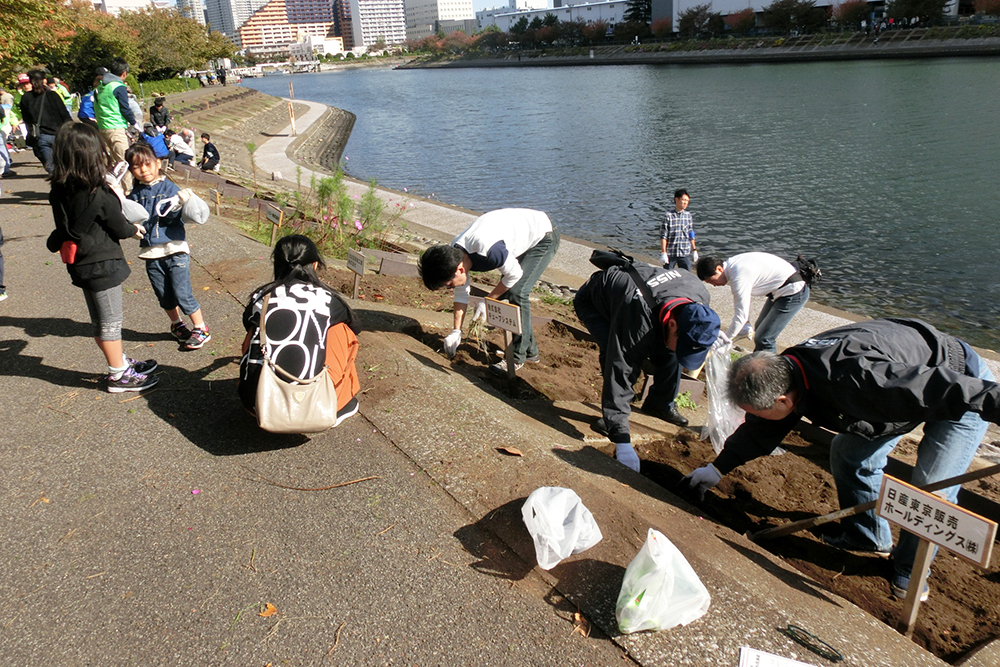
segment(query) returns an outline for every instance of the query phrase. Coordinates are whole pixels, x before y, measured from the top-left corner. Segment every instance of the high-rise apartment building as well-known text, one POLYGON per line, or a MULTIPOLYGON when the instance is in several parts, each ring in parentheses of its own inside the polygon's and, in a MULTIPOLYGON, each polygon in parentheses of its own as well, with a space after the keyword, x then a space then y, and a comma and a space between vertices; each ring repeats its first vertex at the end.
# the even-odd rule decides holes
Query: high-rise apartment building
POLYGON ((240 45, 251 53, 274 55, 288 53, 290 44, 304 42, 308 37, 323 42, 334 26, 332 5, 329 0, 270 0, 253 14, 239 29, 240 45))
POLYGON ((474 19, 474 13, 472 0, 405 0, 406 36, 408 40, 418 40, 436 33, 439 28, 439 22, 446 21, 461 21, 474 19))
POLYGON ((268 0, 204 0, 206 17, 211 30, 220 32, 233 40, 239 39, 239 28, 249 19, 251 15, 266 4, 268 0))
POLYGON ((133 11, 150 8, 157 8, 164 9, 168 8, 171 4, 169 0, 93 0, 94 9, 100 11, 110 14, 115 15, 119 14, 123 10, 133 11))
POLYGON ((387 45, 402 44, 406 39, 406 24, 403 0, 335 0, 335 15, 337 35, 344 39, 344 47, 348 50, 360 50, 382 41, 387 45))
POLYGON ((177 10, 184 17, 193 19, 204 25, 206 22, 204 5, 203 0, 177 0, 177 10))

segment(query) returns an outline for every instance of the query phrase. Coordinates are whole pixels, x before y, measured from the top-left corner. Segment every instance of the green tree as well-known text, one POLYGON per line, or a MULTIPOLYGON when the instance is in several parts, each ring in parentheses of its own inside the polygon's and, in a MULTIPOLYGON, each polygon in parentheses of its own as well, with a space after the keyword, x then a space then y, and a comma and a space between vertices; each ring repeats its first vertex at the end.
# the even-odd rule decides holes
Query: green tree
MULTIPOLYGON (((771 4, 764 8, 763 15, 766 26, 772 29, 775 33, 786 34, 796 30, 808 33, 818 31, 826 23, 826 9, 815 7, 815 0, 776 0, 771 4)), ((948 0, 939 0, 945 2, 948 0)))
POLYGON ((494 23, 483 30, 475 39, 474 48, 485 51, 491 52, 495 52, 506 46, 509 42, 509 38, 507 34, 499 29, 494 23))
POLYGON ((551 13, 547 13, 542 20, 542 25, 545 27, 557 27, 560 22, 558 18, 555 14, 551 13))
POLYGON ((652 15, 652 0, 628 0, 627 7, 622 19, 626 22, 650 23, 652 15))
POLYGON ((706 24, 706 31, 714 36, 719 36, 725 33, 725 21, 721 13, 717 12, 713 12, 709 14, 706 24))
POLYGON ((651 34, 649 25, 642 22, 629 21, 617 24, 614 29, 614 36, 616 40, 626 42, 631 42, 637 38, 641 40, 645 38, 651 34))
POLYGON ((586 24, 582 31, 584 39, 591 45, 595 45, 605 43, 609 27, 609 22, 602 20, 598 20, 586 24))
POLYGON ((893 0, 888 6, 887 11, 888 17, 899 18, 917 16, 931 25, 936 25, 942 23, 946 6, 950 0, 893 0))
POLYGON ((72 23, 69 18, 67 5, 59 0, 0 0, 0 15, 3 19, 0 23, 0 80, 8 80, 18 73, 28 69, 38 63, 38 54, 54 50, 59 43, 73 35, 72 23))
POLYGON ((695 37, 707 30, 708 21, 711 14, 711 4, 701 4, 689 8, 678 15, 678 31, 683 36, 691 38, 695 37))
POLYGON ((536 31, 544 26, 541 17, 535 16, 530 23, 528 27, 529 30, 536 31))
POLYGON ((833 7, 832 15, 837 25, 854 30, 858 30, 862 20, 866 20, 869 14, 869 10, 867 0, 846 0, 833 7))
MULTIPOLYGON (((736 13, 725 16, 725 24, 733 33, 741 35, 746 35, 756 27, 756 13, 753 9, 749 7, 736 13)), ((857 0, 861 2, 865 2, 865 0, 857 0)))
POLYGON ((652 23, 651 28, 652 34, 658 38, 666 38, 672 36, 672 23, 670 17, 666 17, 657 20, 652 23))
POLYGON ((123 11, 120 15, 121 22, 140 37, 137 41, 137 62, 130 63, 139 76, 140 80, 150 79, 154 80, 170 78, 188 69, 203 69, 209 60, 232 56, 234 52, 233 44, 217 33, 210 33, 195 20, 183 17, 176 9, 160 9, 151 7, 133 11, 123 11))
POLYGON ((529 27, 529 23, 527 17, 522 16, 519 20, 514 23, 510 28, 510 33, 516 35, 522 35, 527 31, 529 27))

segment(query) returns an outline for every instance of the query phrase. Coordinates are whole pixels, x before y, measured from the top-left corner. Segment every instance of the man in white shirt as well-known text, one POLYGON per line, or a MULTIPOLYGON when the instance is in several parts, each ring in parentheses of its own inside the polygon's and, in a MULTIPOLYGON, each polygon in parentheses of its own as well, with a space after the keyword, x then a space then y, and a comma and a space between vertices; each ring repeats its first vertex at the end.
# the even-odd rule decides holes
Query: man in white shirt
POLYGON ((718 258, 709 256, 700 259, 696 266, 698 278, 714 286, 730 285, 734 300, 734 317, 725 334, 733 339, 743 331, 748 322, 752 296, 766 296, 767 300, 749 334, 754 338, 755 350, 776 352, 777 337, 794 316, 805 304, 809 296, 809 287, 795 265, 772 254, 760 252, 751 252, 736 255, 725 262, 718 258))
MULTIPOLYGON (((469 271, 481 272, 497 269, 503 278, 488 296, 495 299, 506 298, 512 304, 520 307, 522 334, 512 337, 513 359, 505 359, 491 366, 491 370, 506 374, 508 361, 515 363, 515 369, 520 369, 526 361, 538 362, 538 350, 531 327, 529 295, 558 249, 560 238, 546 214, 540 211, 510 208, 493 211, 479 217, 449 245, 432 246, 422 254, 418 266, 423 282, 428 289, 435 290, 445 287, 454 289, 454 329, 444 340, 444 351, 450 357, 454 357, 462 337, 462 326, 468 305, 470 288, 469 271)), ((485 303, 477 305, 473 320, 485 319, 485 303)))

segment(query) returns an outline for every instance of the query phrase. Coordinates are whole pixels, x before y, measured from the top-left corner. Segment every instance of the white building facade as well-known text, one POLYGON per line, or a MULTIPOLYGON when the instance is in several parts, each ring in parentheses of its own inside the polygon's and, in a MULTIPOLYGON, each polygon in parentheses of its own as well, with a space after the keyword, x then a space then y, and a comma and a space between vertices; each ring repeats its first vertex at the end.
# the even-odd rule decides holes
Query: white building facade
POLYGON ((592 2, 560 7, 537 9, 527 9, 515 11, 508 10, 503 13, 497 13, 491 16, 486 16, 484 11, 476 15, 478 19, 482 13, 482 20, 479 25, 481 30, 491 25, 496 25, 502 32, 509 32, 511 26, 517 23, 523 16, 529 23, 536 17, 543 19, 549 14, 555 15, 560 22, 581 21, 588 23, 598 21, 605 21, 612 27, 624 21, 624 16, 628 9, 628 4, 626 0, 610 0, 603 2, 592 2))
POLYGON ((203 0, 177 0, 177 10, 183 16, 198 21, 202 26, 206 24, 205 10, 203 0))
POLYGON ((172 3, 168 0, 93 0, 94 9, 108 14, 117 15, 122 11, 135 11, 143 9, 152 8, 166 9, 170 7, 172 3))
POLYGON ((453 22, 474 19, 474 13, 472 0, 405 0, 406 38, 410 40, 418 40, 436 33, 440 27, 439 22, 447 22, 447 26, 453 22))
POLYGON ((237 42, 239 38, 239 28, 249 19, 251 15, 266 4, 268 0, 205 0, 205 11, 207 22, 211 30, 219 32, 237 42))
POLYGON ((381 41, 388 45, 395 45, 404 43, 406 39, 406 22, 403 0, 349 0, 352 39, 353 43, 352 50, 359 51, 381 41))

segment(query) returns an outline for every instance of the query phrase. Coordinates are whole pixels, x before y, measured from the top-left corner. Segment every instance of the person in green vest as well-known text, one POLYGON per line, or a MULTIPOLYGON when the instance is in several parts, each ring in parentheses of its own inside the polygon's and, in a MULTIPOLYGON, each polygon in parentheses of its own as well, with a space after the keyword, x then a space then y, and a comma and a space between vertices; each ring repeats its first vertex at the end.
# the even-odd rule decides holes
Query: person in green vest
MULTIPOLYGON (((129 140, 126 128, 134 124, 136 120, 131 110, 124 80, 128 73, 128 64, 123 58, 114 58, 111 63, 108 72, 104 75, 95 95, 94 109, 98 128, 110 147, 114 163, 123 162, 125 153, 129 146, 129 140)), ((126 194, 131 191, 132 177, 127 171, 121 183, 126 194)))
POLYGON ((72 114, 72 108, 73 96, 63 82, 57 77, 51 76, 46 78, 46 83, 49 88, 59 94, 63 101, 68 111, 72 114))

